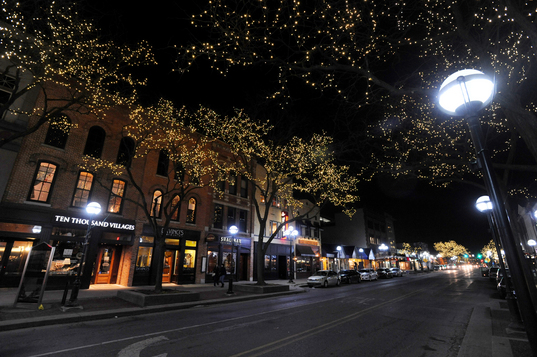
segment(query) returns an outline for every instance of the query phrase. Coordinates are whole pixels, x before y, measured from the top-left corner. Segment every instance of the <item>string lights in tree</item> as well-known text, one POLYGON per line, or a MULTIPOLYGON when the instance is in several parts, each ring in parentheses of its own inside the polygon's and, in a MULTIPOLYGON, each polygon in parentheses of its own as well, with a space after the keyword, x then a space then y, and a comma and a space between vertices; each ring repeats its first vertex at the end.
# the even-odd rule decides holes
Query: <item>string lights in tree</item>
MULTIPOLYGON (((370 142, 371 151, 368 155, 361 150, 356 166, 361 167, 362 178, 367 179, 379 172, 388 172, 395 176, 412 175, 442 186, 452 181, 467 181, 475 174, 470 163, 475 160, 466 124, 461 120, 448 120, 435 107, 437 89, 449 74, 464 68, 476 68, 495 77, 498 83, 495 104, 488 108, 482 119, 487 125, 487 139, 495 161, 504 167, 531 171, 535 165, 514 165, 512 150, 516 149, 516 138, 523 140, 532 156, 537 159, 536 93, 532 79, 537 77, 535 62, 537 39, 535 21, 537 6, 534 2, 488 1, 440 1, 426 0, 417 2, 292 0, 282 1, 211 0, 203 12, 192 16, 191 25, 205 30, 206 38, 179 48, 179 69, 186 72, 200 57, 208 61, 215 70, 224 75, 233 67, 267 67, 276 70, 272 81, 279 84, 270 97, 284 102, 293 95, 292 84, 297 77, 306 86, 339 98, 341 102, 353 106, 355 113, 366 113, 359 119, 368 123, 368 136, 361 136, 370 142), (371 107, 376 115, 369 115, 371 107)), ((356 120, 357 114, 349 114, 349 120, 356 120)))

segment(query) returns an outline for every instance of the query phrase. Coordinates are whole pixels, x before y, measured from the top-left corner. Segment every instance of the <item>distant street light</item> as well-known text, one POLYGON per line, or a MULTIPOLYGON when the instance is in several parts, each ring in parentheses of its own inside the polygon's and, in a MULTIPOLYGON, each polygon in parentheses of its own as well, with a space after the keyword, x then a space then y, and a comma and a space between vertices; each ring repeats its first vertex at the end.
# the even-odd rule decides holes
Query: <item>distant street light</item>
POLYGON ((499 234, 502 247, 507 251, 507 258, 513 279, 521 314, 524 318, 524 323, 527 335, 534 354, 537 355, 537 315, 532 300, 530 291, 522 264, 519 258, 518 249, 513 232, 509 224, 509 220, 499 185, 496 178, 488 152, 485 146, 485 142, 477 114, 482 109, 486 107, 492 100, 495 86, 493 81, 482 72, 472 69, 465 69, 450 75, 442 84, 439 91, 439 104, 443 111, 451 115, 464 117, 468 123, 471 137, 477 157, 492 204, 493 215, 499 234))
POLYGON ((66 305, 67 308, 74 307, 82 308, 77 301, 81 283, 80 279, 82 271, 82 268, 85 262, 92 227, 91 225, 93 217, 101 212, 101 207, 99 203, 95 202, 89 202, 86 207, 86 211, 89 216, 87 229, 83 245, 82 254, 79 260, 77 270, 76 277, 74 282, 73 287, 69 301, 66 305))
POLYGON ((229 290, 225 293, 230 295, 234 294, 233 289, 233 277, 235 266, 235 261, 233 256, 234 252, 234 244, 235 236, 238 232, 238 228, 234 225, 232 225, 228 230, 228 231, 231 235, 231 244, 232 242, 231 248, 230 271, 228 289, 229 290))

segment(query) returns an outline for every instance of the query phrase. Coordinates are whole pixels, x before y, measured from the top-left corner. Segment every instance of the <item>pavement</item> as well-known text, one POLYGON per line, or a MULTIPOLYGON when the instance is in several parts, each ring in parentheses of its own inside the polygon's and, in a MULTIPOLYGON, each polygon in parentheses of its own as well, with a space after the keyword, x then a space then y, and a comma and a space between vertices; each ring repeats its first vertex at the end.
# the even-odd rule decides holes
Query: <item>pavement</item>
MULTIPOLYGON (((209 305, 229 303, 248 300, 269 298, 271 297, 304 292, 307 287, 306 280, 298 280, 291 284, 286 280, 269 281, 270 284, 289 285, 289 291, 273 293, 258 294, 235 290, 233 294, 227 294, 228 287, 215 287, 211 284, 191 284, 187 285, 163 284, 163 289, 172 289, 199 293, 200 299, 196 301, 153 306, 140 307, 117 297, 118 290, 133 290, 150 289, 154 287, 127 287, 119 285, 93 285, 79 292, 78 301, 82 308, 72 308, 62 311, 61 303, 64 291, 45 291, 40 308, 35 304, 14 304, 17 292, 17 288, 0 288, 0 331, 16 330, 51 325, 138 315, 175 309, 184 309, 209 305)), ((501 357, 521 357, 532 356, 526 333, 512 320, 506 301, 502 300, 493 293, 474 308, 458 353, 458 357, 474 357, 478 356, 501 357)), ((251 282, 235 282, 234 286, 242 284, 251 284, 251 282)))

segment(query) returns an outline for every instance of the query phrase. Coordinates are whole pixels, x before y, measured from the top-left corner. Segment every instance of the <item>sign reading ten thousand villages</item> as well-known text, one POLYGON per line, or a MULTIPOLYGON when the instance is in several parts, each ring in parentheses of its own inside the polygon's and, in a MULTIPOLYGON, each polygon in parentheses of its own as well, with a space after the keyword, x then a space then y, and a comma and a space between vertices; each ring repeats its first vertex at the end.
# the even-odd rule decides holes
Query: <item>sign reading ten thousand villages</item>
MULTIPOLYGON (((96 227, 100 227, 109 228, 128 231, 135 231, 135 225, 131 224, 120 223, 116 222, 99 220, 91 220, 91 226, 96 227)), ((55 222, 75 224, 87 227, 90 221, 89 219, 70 216, 55 215, 55 222)))

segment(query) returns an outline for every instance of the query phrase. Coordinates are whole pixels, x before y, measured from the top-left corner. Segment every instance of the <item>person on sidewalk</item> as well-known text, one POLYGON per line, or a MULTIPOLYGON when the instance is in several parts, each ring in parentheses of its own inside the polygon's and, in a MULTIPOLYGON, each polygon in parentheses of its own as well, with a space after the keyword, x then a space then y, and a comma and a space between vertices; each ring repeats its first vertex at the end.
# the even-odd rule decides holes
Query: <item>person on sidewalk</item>
POLYGON ((215 266, 212 273, 213 277, 213 284, 215 287, 218 283, 219 285, 220 271, 220 267, 217 265, 215 265, 215 266))
POLYGON ((221 287, 224 287, 224 280, 227 273, 226 269, 224 264, 222 264, 219 270, 219 283, 221 283, 221 287))

